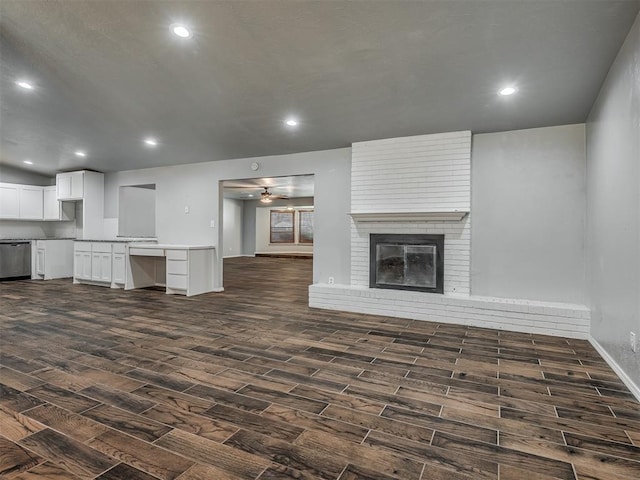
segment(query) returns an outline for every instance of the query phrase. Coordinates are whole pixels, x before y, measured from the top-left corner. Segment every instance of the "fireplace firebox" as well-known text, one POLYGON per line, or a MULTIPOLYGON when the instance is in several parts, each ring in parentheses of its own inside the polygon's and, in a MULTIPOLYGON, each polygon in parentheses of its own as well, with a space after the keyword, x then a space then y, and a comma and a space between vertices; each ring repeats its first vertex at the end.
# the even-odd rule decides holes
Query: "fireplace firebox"
POLYGON ((443 294, 444 289, 444 235, 426 234, 370 234, 370 288, 410 290, 443 294))

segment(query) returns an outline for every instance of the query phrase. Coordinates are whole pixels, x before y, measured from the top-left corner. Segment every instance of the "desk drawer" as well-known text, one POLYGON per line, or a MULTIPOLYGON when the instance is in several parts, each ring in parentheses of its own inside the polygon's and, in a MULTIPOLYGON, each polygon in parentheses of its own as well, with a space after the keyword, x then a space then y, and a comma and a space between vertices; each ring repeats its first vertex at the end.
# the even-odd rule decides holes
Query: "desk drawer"
POLYGON ((166 255, 164 249, 148 248, 129 248, 129 254, 132 255, 145 256, 149 256, 162 257, 166 255))
POLYGON ((90 245, 92 245, 92 252, 95 253, 111 253, 112 251, 112 245, 111 243, 101 242, 94 242, 90 245))
POLYGON ((187 250, 168 250, 170 249, 166 250, 166 255, 168 260, 187 260, 187 254, 188 254, 187 250))
POLYGON ((188 262, 183 260, 175 260, 167 259, 167 274, 177 274, 186 275, 188 272, 188 262))
POLYGON ((187 288, 187 275, 173 274, 167 273, 166 280, 166 284, 167 288, 186 290, 187 288))
POLYGON ((74 242, 74 252, 91 252, 91 243, 89 242, 74 242))

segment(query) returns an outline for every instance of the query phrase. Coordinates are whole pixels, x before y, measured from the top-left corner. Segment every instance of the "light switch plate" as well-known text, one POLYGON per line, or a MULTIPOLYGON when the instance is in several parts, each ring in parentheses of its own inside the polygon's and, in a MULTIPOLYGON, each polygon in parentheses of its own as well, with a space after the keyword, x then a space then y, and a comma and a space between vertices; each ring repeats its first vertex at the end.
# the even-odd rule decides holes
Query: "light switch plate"
POLYGON ((210 222, 210 228, 215 228, 215 222, 216 221, 212 220, 210 222))

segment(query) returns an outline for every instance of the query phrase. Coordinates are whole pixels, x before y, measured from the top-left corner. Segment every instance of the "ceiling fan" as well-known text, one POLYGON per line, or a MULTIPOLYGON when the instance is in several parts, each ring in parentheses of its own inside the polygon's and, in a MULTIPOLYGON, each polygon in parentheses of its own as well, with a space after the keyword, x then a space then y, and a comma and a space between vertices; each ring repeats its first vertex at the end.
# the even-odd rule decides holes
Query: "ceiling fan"
POLYGON ((264 191, 259 195, 261 196, 260 201, 262 203, 270 203, 275 199, 289 199, 289 197, 285 195, 275 195, 269 191, 269 187, 262 187, 260 188, 264 188, 264 191))

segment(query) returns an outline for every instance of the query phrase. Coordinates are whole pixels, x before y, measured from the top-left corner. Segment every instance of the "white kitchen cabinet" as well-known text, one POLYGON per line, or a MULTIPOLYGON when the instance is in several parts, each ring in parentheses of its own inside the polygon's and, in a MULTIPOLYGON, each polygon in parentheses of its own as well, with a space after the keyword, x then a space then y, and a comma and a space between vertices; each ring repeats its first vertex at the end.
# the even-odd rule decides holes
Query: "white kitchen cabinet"
POLYGON ((43 212, 44 220, 65 221, 73 220, 75 217, 75 204, 72 202, 62 202, 57 199, 57 187, 55 186, 44 187, 43 192, 43 212))
POLYGON ((73 274, 73 267, 74 263, 73 254, 73 241, 68 239, 53 239, 49 240, 35 240, 34 245, 36 251, 35 258, 35 270, 34 279, 50 280, 50 279, 71 277, 73 274))
POLYGON ((190 296, 213 291, 222 291, 222 288, 214 288, 215 246, 182 245, 140 244, 129 245, 126 282, 125 290, 148 287, 161 284, 158 280, 161 265, 165 267, 162 273, 166 283, 166 293, 190 296))
POLYGON ((45 268, 45 249, 43 248, 37 248, 36 253, 36 274, 39 275, 44 276, 45 268))
POLYGON ((0 218, 9 219, 17 219, 19 216, 19 206, 18 185, 16 184, 0 183, 0 218))
POLYGON ((126 248, 126 243, 122 242, 99 242, 77 241, 74 244, 74 267, 73 271, 74 283, 87 283, 98 285, 109 286, 113 288, 124 288, 126 280, 126 263, 127 259, 126 248))
POLYGON ((79 171, 73 172, 60 173, 56 175, 57 199, 60 200, 81 200, 84 198, 85 190, 85 171, 79 171))
POLYGON ((73 271, 74 283, 78 283, 80 281, 91 281, 92 268, 91 242, 74 242, 74 266, 73 271))
POLYGON ((112 264, 112 283, 117 284, 123 287, 125 283, 126 279, 126 245, 123 243, 114 243, 112 247, 113 251, 112 264))
POLYGON ((104 222, 104 174, 86 170, 81 171, 56 174, 56 200, 80 202, 76 227, 76 238, 86 240, 102 238, 104 222))
POLYGON ((92 242, 91 245, 92 258, 91 265, 92 272, 91 273, 91 280, 98 282, 106 282, 111 283, 112 279, 112 244, 104 242, 92 242))
POLYGON ((43 186, 19 185, 18 190, 19 218, 23 220, 43 220, 43 186))

